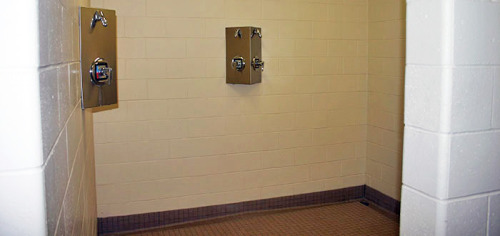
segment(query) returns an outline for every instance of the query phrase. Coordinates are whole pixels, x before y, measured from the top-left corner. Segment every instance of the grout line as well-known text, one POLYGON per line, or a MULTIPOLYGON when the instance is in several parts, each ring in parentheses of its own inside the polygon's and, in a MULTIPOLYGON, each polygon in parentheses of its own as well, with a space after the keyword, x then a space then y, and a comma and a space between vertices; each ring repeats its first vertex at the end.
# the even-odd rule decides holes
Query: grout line
MULTIPOLYGON (((500 71, 500 70, 496 69, 493 69, 493 76, 492 81, 493 79, 492 88, 492 93, 491 104, 492 108, 491 109, 491 115, 490 122, 489 126, 493 128, 494 127, 493 124, 494 120, 495 112, 499 112, 500 115, 500 111, 497 111, 495 110, 499 108, 495 108, 495 88, 497 87, 496 85, 500 80, 497 79, 498 76, 500 79, 500 74, 497 73, 500 71)), ((500 91, 497 91, 498 94, 496 95, 500 96, 500 91)))
POLYGON ((20 169, 10 170, 4 170, 0 172, 0 176, 13 175, 22 175, 31 174, 39 172, 43 172, 43 166, 36 166, 34 167, 24 168, 20 169))
POLYGON ((426 193, 420 190, 408 185, 404 183, 403 182, 403 187, 404 187, 427 198, 433 201, 436 201, 442 203, 452 203, 467 200, 471 200, 480 198, 484 197, 488 197, 492 195, 500 194, 500 190, 494 190, 486 192, 484 192, 472 195, 468 195, 460 197, 456 197, 444 199, 440 199, 426 193))
POLYGON ((491 210, 491 197, 488 197, 488 203, 487 214, 486 218, 487 216, 486 229, 486 235, 489 235, 490 222, 491 218, 490 220, 491 210))
POLYGON ((500 129, 498 128, 492 128, 484 130, 467 131, 455 132, 449 132, 437 131, 427 130, 427 129, 416 126, 411 125, 409 124, 405 124, 405 128, 413 129, 414 130, 429 134, 433 134, 449 136, 457 136, 474 135, 483 134, 500 133, 500 129))

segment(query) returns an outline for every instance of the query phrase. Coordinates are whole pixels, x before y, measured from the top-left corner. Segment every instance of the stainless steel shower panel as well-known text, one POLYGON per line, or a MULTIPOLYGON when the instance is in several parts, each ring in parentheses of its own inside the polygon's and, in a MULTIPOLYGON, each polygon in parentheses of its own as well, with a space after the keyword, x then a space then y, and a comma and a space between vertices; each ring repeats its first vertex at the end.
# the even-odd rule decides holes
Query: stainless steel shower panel
POLYGON ((237 84, 252 84, 261 82, 262 74, 264 67, 264 62, 262 61, 261 44, 262 33, 261 32, 261 28, 255 27, 228 27, 226 30, 226 83, 237 84))
POLYGON ((117 95, 117 69, 116 18, 115 11, 111 10, 80 7, 80 47, 82 83, 82 108, 87 108, 107 105, 116 104, 118 100, 117 95))

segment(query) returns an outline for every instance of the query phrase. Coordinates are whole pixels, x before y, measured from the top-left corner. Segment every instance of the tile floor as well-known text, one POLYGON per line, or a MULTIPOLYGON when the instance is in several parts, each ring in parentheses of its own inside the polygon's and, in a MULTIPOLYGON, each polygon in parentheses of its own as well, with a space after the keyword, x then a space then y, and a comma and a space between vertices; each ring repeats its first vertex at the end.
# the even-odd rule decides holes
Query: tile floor
POLYGON ((204 236, 215 235, 284 235, 398 235, 399 231, 399 216, 379 208, 372 203, 368 207, 358 202, 348 202, 350 203, 335 204, 291 209, 249 213, 204 221, 185 224, 159 229, 134 233, 125 235, 137 236, 204 235, 204 236))

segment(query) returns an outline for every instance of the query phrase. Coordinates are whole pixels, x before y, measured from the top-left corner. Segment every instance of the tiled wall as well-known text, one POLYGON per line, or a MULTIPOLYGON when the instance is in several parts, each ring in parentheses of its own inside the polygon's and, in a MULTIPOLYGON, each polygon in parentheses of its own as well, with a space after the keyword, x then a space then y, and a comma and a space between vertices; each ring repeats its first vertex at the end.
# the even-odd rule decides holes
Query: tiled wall
POLYGON ((408 36, 405 114, 405 127, 401 230, 401 235, 500 235, 500 207, 500 176, 498 170, 500 163, 500 44, 500 3, 493 1, 470 1, 466 0, 446 1, 424 0, 408 2, 408 36))
POLYGON ((92 6, 116 9, 118 17, 119 97, 119 109, 94 113, 98 206, 98 213, 100 217, 187 208, 327 190, 365 184, 367 81, 367 0, 264 0, 248 1, 226 0, 195 0, 181 1, 159 0, 92 0, 92 6), (261 26, 263 33, 263 55, 266 65, 262 83, 253 86, 225 84, 225 26, 261 26))
POLYGON ((372 187, 393 198, 399 200, 401 189, 401 173, 403 133, 403 122, 404 98, 403 94, 404 82, 405 46, 406 4, 405 0, 370 0, 368 14, 369 23, 368 32, 368 69, 368 134, 366 167, 367 185, 372 187))
POLYGON ((38 81, 37 38, 38 28, 37 9, 34 1, 26 1, 10 1, 1 3, 3 8, 10 9, 0 16, 0 21, 5 22, 16 17, 23 19, 15 24, 0 24, 0 33, 10 37, 3 37, 0 46, 0 50, 4 56, 0 57, 0 72, 2 76, 2 91, 0 95, 0 104, 2 111, 0 118, 0 188, 2 192, 0 196, 0 235, 40 235, 46 233, 44 201, 43 176, 41 165, 44 163, 42 153, 40 111, 40 101, 38 81), (23 45, 18 48, 12 45, 23 45), (19 28, 25 29, 19 32, 19 28))
POLYGON ((2 3, 5 8, 10 10, 5 15, 14 22, 1 27, 0 32, 10 35, 7 42, 2 41, 2 52, 12 51, 11 61, 8 56, 2 57, 2 74, 7 75, 4 81, 6 86, 1 98, 2 105, 7 111, 2 116, 2 136, 0 142, 0 187, 3 191, 0 195, 0 235, 96 235, 96 209, 92 114, 89 110, 84 111, 80 109, 78 22, 78 5, 89 5, 88 1, 69 0, 65 1, 39 0, 41 1, 14 1, 2 3))
POLYGON ((39 71, 42 127, 44 166, 43 170, 45 181, 47 219, 48 235, 96 235, 96 202, 94 156, 92 126, 93 128, 92 112, 88 110, 83 111, 81 107, 78 18, 78 6, 90 5, 88 1, 78 1, 74 0, 58 1, 45 0, 39 2, 40 8, 39 36, 40 40, 40 67, 39 71))

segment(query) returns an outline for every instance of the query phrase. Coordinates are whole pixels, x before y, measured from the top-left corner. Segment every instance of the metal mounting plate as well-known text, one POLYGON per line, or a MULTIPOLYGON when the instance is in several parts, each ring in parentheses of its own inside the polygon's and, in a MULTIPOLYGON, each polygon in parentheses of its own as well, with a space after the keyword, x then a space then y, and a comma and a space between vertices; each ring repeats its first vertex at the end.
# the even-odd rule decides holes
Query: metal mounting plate
POLYGON ((82 80, 82 108, 87 108, 107 105, 116 104, 118 100, 117 95, 117 66, 116 21, 115 10, 110 10, 81 7, 79 16, 80 20, 80 56, 82 80), (107 85, 98 85, 93 83, 91 78, 90 71, 92 64, 97 58, 105 59, 109 67, 113 69, 113 76, 107 85), (96 12, 101 13, 105 16, 105 20, 100 22, 94 22, 94 27, 90 26, 96 12))
POLYGON ((225 34, 226 36, 226 83, 235 84, 253 84, 261 82, 262 72, 262 68, 255 69, 251 64, 254 58, 262 59, 261 46, 261 28, 255 27, 228 27, 225 34), (247 65, 242 68, 234 66, 234 61, 239 59, 247 63, 247 65), (259 32, 256 34, 252 33, 254 32, 259 32))

